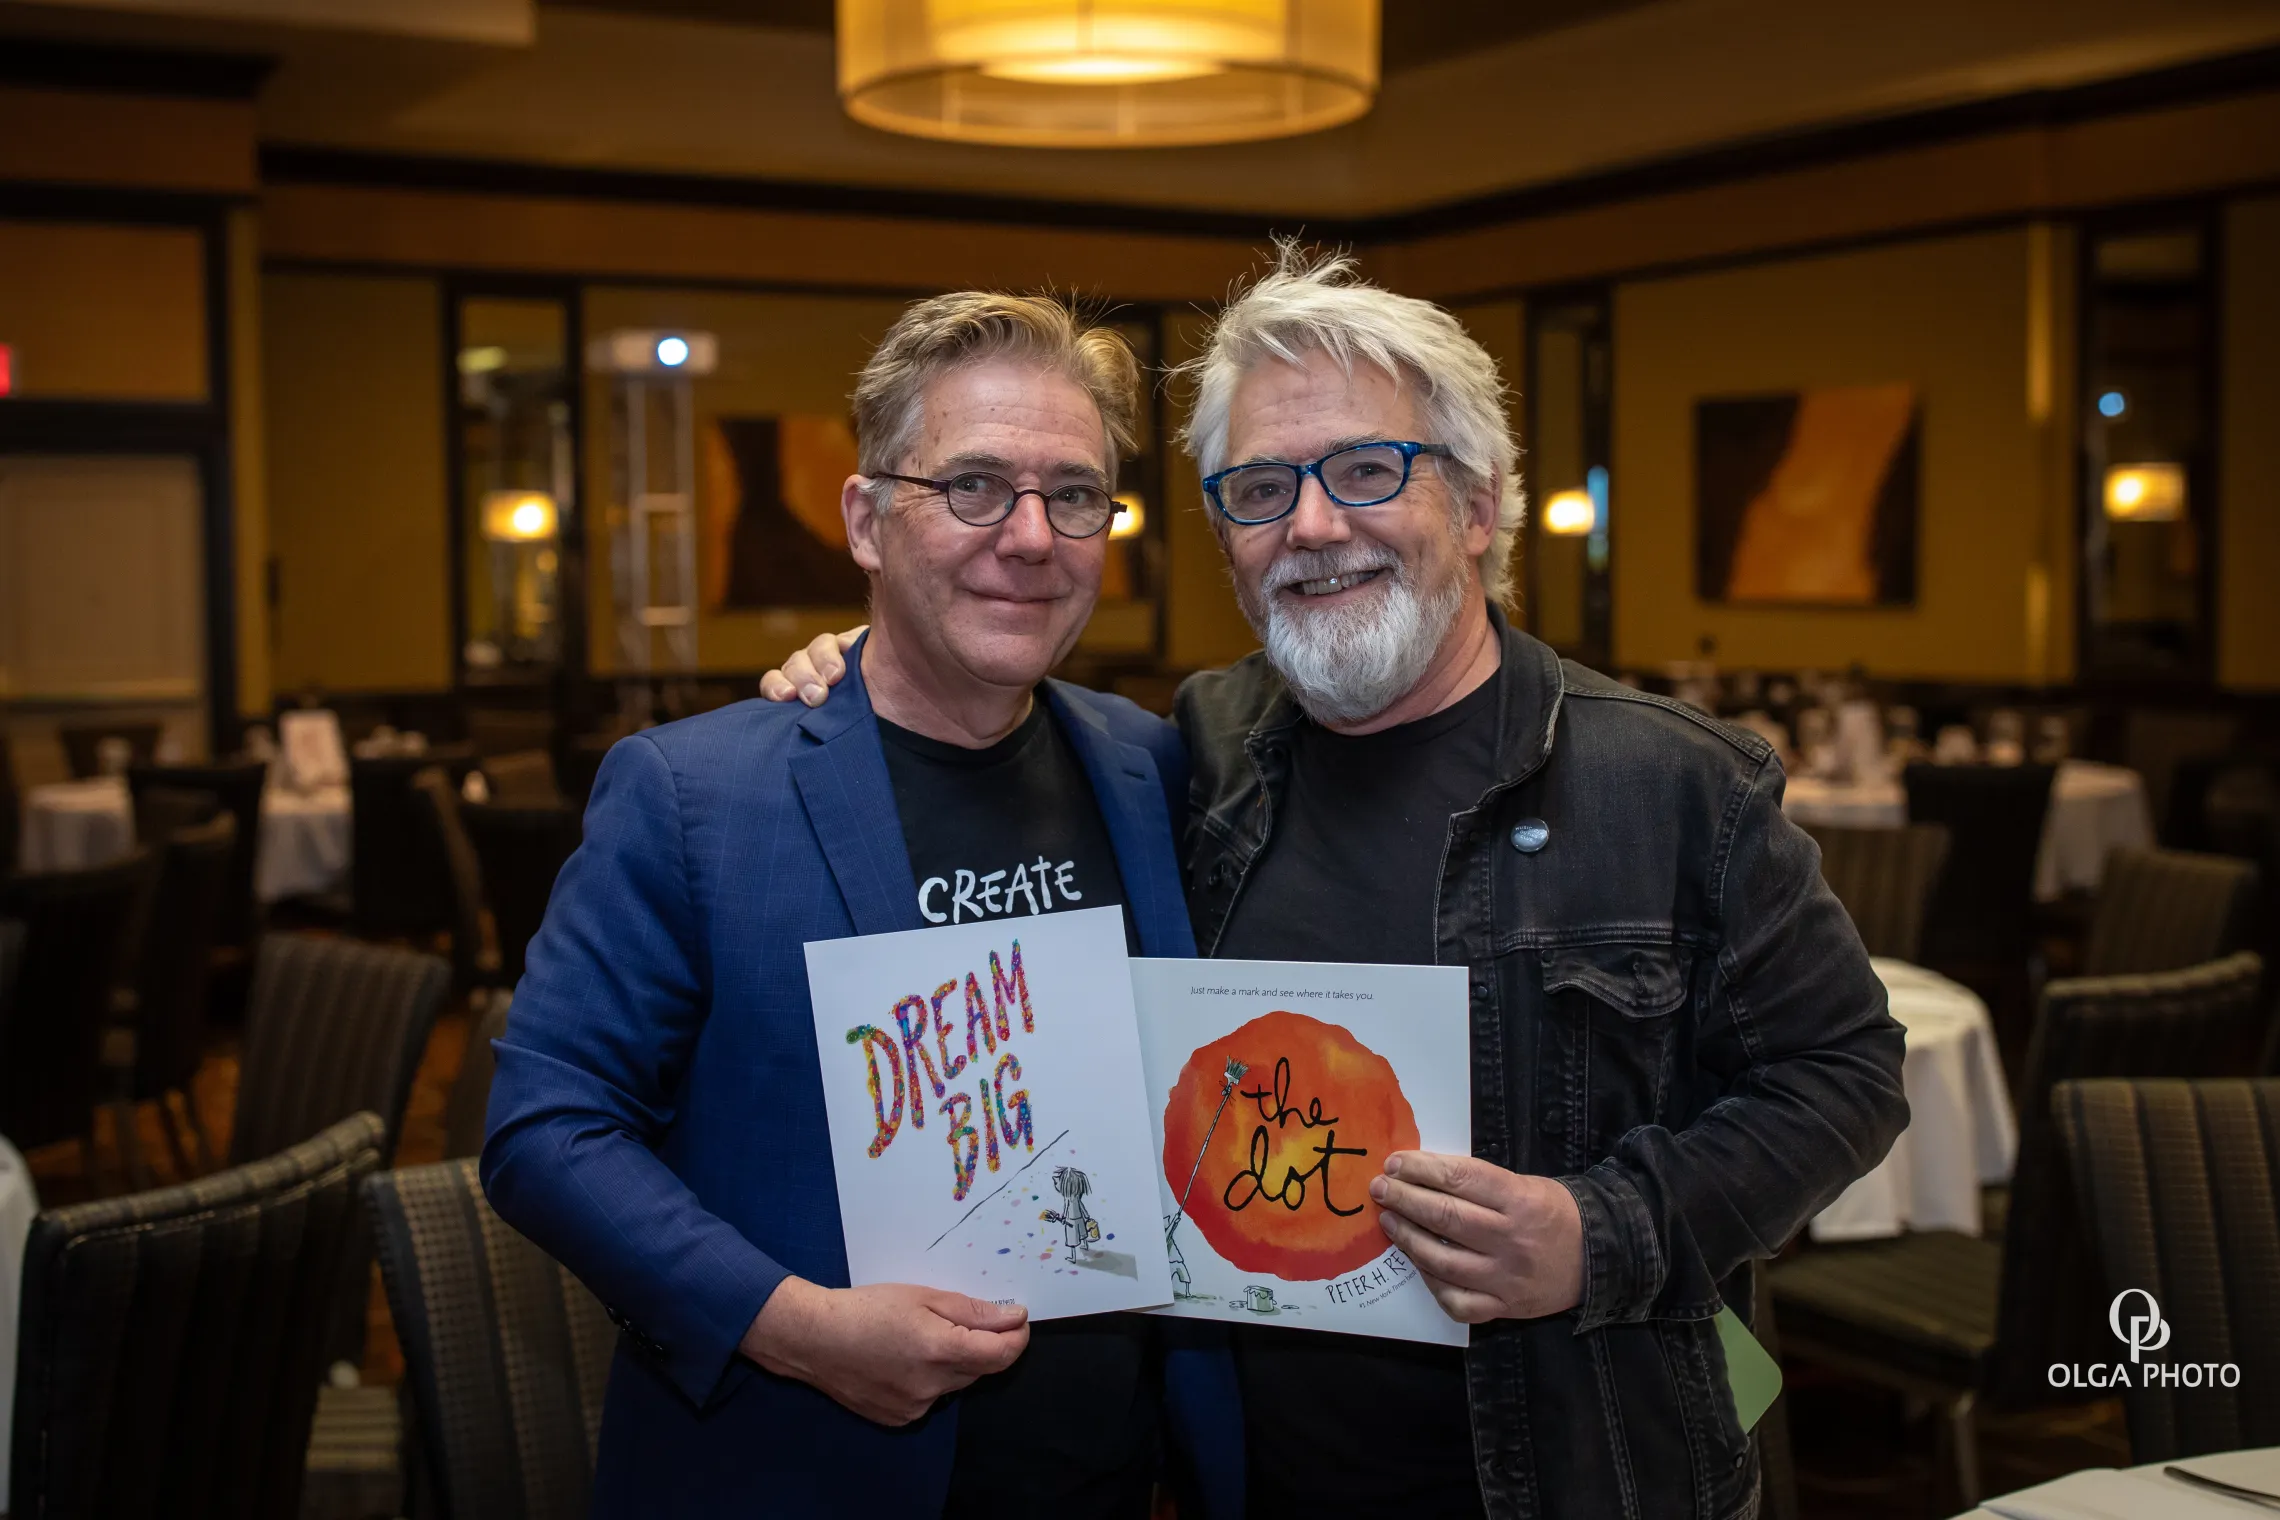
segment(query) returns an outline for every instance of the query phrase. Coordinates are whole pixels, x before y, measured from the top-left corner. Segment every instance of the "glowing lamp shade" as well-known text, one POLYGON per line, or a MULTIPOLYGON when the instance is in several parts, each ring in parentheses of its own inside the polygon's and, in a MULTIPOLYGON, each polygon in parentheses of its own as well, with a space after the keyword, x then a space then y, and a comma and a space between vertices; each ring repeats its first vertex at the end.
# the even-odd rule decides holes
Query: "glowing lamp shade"
POLYGON ((498 490, 485 493, 482 509, 483 530, 486 538, 503 542, 531 542, 552 539, 556 532, 558 516, 557 506, 551 494, 533 491, 498 490))
POLYGON ((868 125, 911 135, 1022 146, 1165 146, 1246 141, 1321 130, 1361 117, 1374 101, 1379 79, 1379 0, 837 0, 839 91, 849 115, 868 125))
POLYGON ((1137 537, 1145 526, 1146 516, 1143 502, 1136 494, 1120 493, 1113 498, 1116 504, 1116 511, 1109 528, 1110 540, 1122 540, 1137 537))
POLYGON ((1596 524, 1596 510, 1590 494, 1580 488, 1556 492, 1545 502, 1541 524, 1544 533, 1556 536, 1579 536, 1588 534, 1596 524))
POLYGON ((2183 516, 2186 499, 2186 480, 2183 466, 2173 463, 2142 463, 2109 467, 2104 478, 2104 511, 2110 520, 2136 522, 2174 522, 2183 516))

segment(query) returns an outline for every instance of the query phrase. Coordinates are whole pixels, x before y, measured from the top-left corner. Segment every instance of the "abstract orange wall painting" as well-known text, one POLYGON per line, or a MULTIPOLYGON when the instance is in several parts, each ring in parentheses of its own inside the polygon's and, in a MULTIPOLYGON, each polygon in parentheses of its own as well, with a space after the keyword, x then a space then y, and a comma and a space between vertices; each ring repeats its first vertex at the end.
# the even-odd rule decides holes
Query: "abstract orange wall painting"
POLYGON ((719 416, 702 433, 701 499, 705 549, 700 558, 705 605, 713 611, 858 607, 868 598, 867 580, 849 557, 839 501, 843 484, 856 470, 856 448, 851 423, 842 415, 786 414, 778 416, 719 416))
POLYGON ((1393 1151, 1420 1149, 1470 1154, 1469 1034, 1462 968, 1136 959, 1131 965, 1163 1191, 1163 1238, 1174 1290, 1173 1314, 1464 1345, 1466 1330, 1442 1313, 1404 1255, 1384 1235, 1366 1187, 1393 1151))
POLYGON ((1823 388, 1784 394, 1699 400, 1695 406, 1697 596, 1707 602, 1869 607, 1913 604, 1916 594, 1921 426, 1916 387, 1908 382, 1823 388))
POLYGON ((1155 1224, 1157 1195, 1121 909, 1110 907, 810 943, 805 948, 844 1240, 852 1284, 907 1282, 1024 1304, 1034 1320, 1162 1305, 1173 1295, 1155 1224))

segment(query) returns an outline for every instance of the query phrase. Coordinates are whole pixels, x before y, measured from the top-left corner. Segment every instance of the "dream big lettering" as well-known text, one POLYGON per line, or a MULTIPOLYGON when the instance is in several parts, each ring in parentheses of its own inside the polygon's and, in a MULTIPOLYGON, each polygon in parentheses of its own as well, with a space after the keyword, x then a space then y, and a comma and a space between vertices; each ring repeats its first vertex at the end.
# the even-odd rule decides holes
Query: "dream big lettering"
POLYGON ((992 1173, 999 1171, 1001 1147, 1033 1150, 1035 1129, 1027 1088, 1007 1088, 1023 1079, 1020 1060, 1010 1047, 1013 1013, 1017 1008, 1023 1033, 1034 1033, 1034 1016, 1018 939, 1010 950, 1010 975, 994 949, 989 955, 990 995, 986 1003, 977 972, 945 981, 929 995, 911 994, 892 1007, 893 1031, 869 1023, 847 1030, 846 1041, 864 1049, 867 1082, 878 1128, 866 1151, 873 1159, 883 1155, 900 1132, 907 1111, 912 1129, 924 1129, 926 1109, 932 1105, 947 1122, 946 1140, 953 1162, 954 1201, 965 1199, 984 1160, 992 1173), (963 987, 963 1049, 956 1047, 957 1015, 944 1007, 963 987), (948 1090, 970 1068, 974 1092, 948 1090), (978 1109, 980 1133, 973 1123, 978 1109))

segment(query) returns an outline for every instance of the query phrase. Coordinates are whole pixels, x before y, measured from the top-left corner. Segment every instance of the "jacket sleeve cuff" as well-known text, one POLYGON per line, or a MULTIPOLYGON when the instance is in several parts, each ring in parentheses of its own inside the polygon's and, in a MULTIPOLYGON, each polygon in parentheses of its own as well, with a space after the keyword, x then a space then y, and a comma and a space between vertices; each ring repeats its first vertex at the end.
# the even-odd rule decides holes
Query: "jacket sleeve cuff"
POLYGON ((723 1264, 729 1271, 706 1274, 718 1284, 687 1306, 693 1330, 678 1346, 643 1344, 636 1329, 627 1327, 636 1344, 654 1358, 686 1398, 701 1411, 734 1390, 752 1366, 739 1355, 744 1336, 770 1297, 791 1272, 755 1247, 746 1246, 743 1260, 723 1264))
POLYGON ((1662 1249, 1652 1214, 1630 1178, 1610 1162, 1603 1162, 1582 1174, 1557 1179, 1575 1198, 1580 1213, 1585 1264, 1583 1298, 1574 1312, 1578 1334, 1611 1324, 1637 1321, 1646 1318, 1666 1276, 1662 1249))

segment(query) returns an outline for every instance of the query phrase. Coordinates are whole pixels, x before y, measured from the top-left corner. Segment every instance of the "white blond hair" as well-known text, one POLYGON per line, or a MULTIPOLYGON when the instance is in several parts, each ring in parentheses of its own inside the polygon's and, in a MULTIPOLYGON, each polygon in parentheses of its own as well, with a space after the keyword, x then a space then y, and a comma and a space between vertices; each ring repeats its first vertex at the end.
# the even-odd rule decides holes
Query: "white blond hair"
POLYGON ((1292 240, 1282 240, 1272 270, 1235 295, 1218 316, 1202 354, 1177 370, 1194 384, 1194 406, 1179 441, 1206 477, 1226 466, 1232 398, 1243 373, 1268 358, 1296 364, 1309 349, 1329 354, 1350 374, 1357 358, 1419 388, 1426 439, 1451 451, 1442 463, 1452 485, 1456 512, 1467 512, 1470 495, 1485 487, 1497 493, 1497 516, 1492 541, 1475 562, 1484 591, 1492 601, 1502 602, 1511 587, 1511 549, 1524 517, 1525 501, 1517 477, 1518 450, 1506 411, 1507 389, 1494 359, 1449 312, 1429 302, 1393 293, 1362 279, 1350 253, 1311 253, 1292 240))

